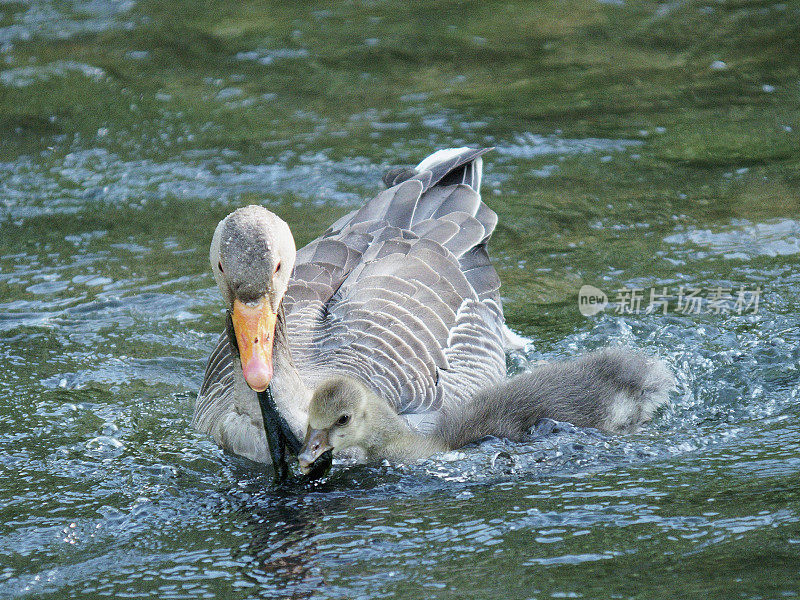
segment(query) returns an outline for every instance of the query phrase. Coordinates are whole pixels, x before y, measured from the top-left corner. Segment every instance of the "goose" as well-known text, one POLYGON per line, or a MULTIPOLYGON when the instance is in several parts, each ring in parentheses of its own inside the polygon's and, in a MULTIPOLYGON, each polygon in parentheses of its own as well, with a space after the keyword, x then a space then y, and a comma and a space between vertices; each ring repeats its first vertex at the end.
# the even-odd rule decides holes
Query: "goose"
POLYGON ((262 463, 273 463, 278 481, 287 476, 285 451, 299 452, 313 391, 328 378, 344 375, 388 401, 407 426, 423 435, 432 432, 442 411, 462 404, 482 389, 506 377, 505 350, 520 346, 520 339, 504 325, 499 279, 486 249, 498 217, 481 199, 482 155, 491 149, 457 148, 437 151, 413 168, 392 169, 383 179, 387 189, 334 223, 318 238, 297 251, 289 225, 265 208, 253 205, 237 209, 223 219, 214 232, 209 255, 212 272, 227 308, 226 328, 209 357, 191 424, 210 436, 226 451, 262 463))
POLYGON ((320 455, 330 451, 336 456, 348 452, 363 462, 385 459, 392 461, 408 461, 455 449, 488 436, 502 437, 518 441, 524 440, 536 423, 545 418, 570 422, 578 426, 596 428, 609 433, 632 433, 650 420, 657 409, 667 402, 669 393, 674 387, 676 380, 664 361, 622 348, 607 348, 575 359, 549 363, 481 390, 461 406, 447 406, 442 412, 432 432, 424 434, 410 427, 390 402, 359 381, 347 376, 336 376, 319 385, 311 398, 305 442, 298 457, 301 472, 310 473, 320 455))

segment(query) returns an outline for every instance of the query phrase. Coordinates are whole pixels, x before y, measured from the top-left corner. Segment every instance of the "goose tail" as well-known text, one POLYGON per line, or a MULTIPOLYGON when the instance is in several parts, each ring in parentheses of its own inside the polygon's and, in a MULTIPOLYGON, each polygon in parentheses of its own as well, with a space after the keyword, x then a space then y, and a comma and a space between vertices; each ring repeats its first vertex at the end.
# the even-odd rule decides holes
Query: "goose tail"
POLYGON ((580 427, 590 427, 613 433, 632 433, 650 421, 657 410, 666 403, 675 385, 674 375, 662 360, 623 348, 607 348, 575 359, 545 364, 497 385, 483 389, 466 403, 445 412, 437 425, 437 434, 452 449, 486 436, 495 436, 518 440, 525 439, 538 421, 545 418, 569 422, 580 427))
POLYGON ((438 184, 442 186, 457 184, 467 185, 474 191, 479 194, 481 185, 483 169, 482 155, 494 148, 477 148, 461 147, 438 150, 424 159, 415 167, 399 167, 386 172, 383 177, 384 184, 389 188, 412 178, 419 179, 423 184, 424 192, 438 184))

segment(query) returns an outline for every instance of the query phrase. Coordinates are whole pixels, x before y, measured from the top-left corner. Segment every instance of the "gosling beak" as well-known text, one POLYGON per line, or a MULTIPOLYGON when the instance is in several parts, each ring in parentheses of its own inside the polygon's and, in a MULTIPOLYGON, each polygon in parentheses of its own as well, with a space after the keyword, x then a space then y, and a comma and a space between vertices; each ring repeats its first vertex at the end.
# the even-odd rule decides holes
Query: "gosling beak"
POLYGON ((309 474, 314 467, 314 463, 325 453, 333 449, 329 441, 329 430, 308 428, 305 443, 298 456, 299 468, 303 474, 309 474))
POLYGON ((263 392, 268 387, 273 375, 272 357, 274 336, 277 314, 272 308, 269 302, 266 298, 254 306, 246 305, 238 300, 234 300, 232 313, 232 321, 241 360, 244 378, 249 386, 256 392, 263 392))

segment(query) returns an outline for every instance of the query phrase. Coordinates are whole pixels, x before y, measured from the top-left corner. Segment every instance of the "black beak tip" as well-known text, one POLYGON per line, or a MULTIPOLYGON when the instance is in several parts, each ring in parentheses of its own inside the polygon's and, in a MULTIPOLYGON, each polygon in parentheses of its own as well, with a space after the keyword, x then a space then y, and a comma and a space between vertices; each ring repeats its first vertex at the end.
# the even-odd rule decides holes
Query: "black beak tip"
POLYGON ((312 463, 309 471, 306 476, 309 481, 313 481, 322 478, 330 471, 332 464, 332 450, 328 450, 323 453, 312 463))

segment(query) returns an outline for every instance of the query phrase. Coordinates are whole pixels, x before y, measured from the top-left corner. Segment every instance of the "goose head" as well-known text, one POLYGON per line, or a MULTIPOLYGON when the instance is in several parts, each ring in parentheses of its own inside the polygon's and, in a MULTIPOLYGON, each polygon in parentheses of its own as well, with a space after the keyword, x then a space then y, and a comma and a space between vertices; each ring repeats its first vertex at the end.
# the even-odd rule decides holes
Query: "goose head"
POLYGON ((273 373, 272 357, 276 322, 280 305, 286 291, 296 258, 296 246, 288 224, 263 207, 252 205, 238 209, 223 219, 216 228, 210 250, 210 259, 213 275, 230 312, 236 343, 238 347, 244 377, 248 385, 257 392, 262 392, 269 386, 273 373))
POLYGON ((315 461, 326 452, 331 451, 335 453, 348 448, 367 445, 367 441, 373 428, 370 417, 373 412, 372 407, 376 402, 375 398, 361 383, 346 377, 335 377, 324 382, 316 389, 310 401, 308 425, 303 447, 298 457, 299 465, 302 472, 307 473, 312 469, 315 461))

